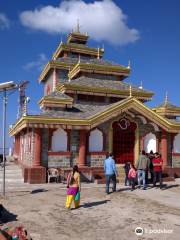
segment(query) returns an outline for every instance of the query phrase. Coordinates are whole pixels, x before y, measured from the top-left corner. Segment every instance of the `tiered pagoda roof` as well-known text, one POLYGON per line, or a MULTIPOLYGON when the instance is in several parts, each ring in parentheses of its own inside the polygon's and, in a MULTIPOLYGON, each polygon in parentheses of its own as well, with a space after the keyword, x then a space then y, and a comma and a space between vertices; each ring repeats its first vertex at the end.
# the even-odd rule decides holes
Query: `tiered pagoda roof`
POLYGON ((17 134, 18 132, 27 127, 52 128, 65 127, 63 128, 86 129, 90 129, 114 117, 116 117, 124 111, 131 111, 131 114, 137 115, 141 114, 152 120, 157 124, 168 131, 175 132, 180 129, 180 122, 174 121, 173 116, 180 116, 180 108, 173 105, 167 100, 161 105, 151 110, 142 103, 149 100, 153 97, 153 92, 128 84, 123 81, 130 73, 130 64, 126 67, 110 61, 103 60, 102 57, 104 52, 104 48, 91 48, 87 46, 88 35, 80 33, 78 28, 77 31, 69 34, 66 44, 61 42, 53 55, 52 60, 47 63, 40 76, 39 81, 45 84, 45 94, 39 102, 40 107, 42 110, 39 115, 27 115, 18 120, 14 126, 10 130, 11 135, 17 134))
POLYGON ((177 106, 172 104, 172 103, 169 102, 167 94, 166 95, 164 102, 158 106, 157 106, 154 108, 153 109, 155 112, 162 116, 169 118, 177 118, 175 117, 180 116, 180 107, 177 106))
MULTIPOLYGON (((74 93, 78 91, 79 93, 84 94, 89 94, 91 93, 95 95, 107 96, 114 97, 125 98, 129 96, 129 90, 131 85, 121 81, 110 80, 106 80, 95 78, 91 78, 83 76, 70 81, 66 81, 63 83, 58 85, 57 89, 66 93, 74 93)), ((137 98, 146 100, 150 100, 153 94, 154 93, 134 86, 132 88, 132 95, 137 97, 137 98)))
POLYGON ((39 102, 40 108, 51 107, 51 108, 62 107, 72 107, 73 103, 73 98, 72 98, 69 96, 61 92, 58 92, 57 91, 50 93, 51 94, 45 96, 41 98, 39 102))

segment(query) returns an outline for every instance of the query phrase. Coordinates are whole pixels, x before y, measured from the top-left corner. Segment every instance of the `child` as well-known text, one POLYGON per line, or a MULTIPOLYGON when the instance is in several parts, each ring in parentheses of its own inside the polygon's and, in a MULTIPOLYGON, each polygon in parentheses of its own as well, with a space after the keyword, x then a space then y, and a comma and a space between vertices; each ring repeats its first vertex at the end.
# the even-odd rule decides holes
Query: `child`
POLYGON ((128 177, 131 183, 132 187, 131 191, 135 190, 135 184, 136 174, 136 170, 134 166, 135 165, 131 163, 130 165, 130 169, 128 175, 128 177))

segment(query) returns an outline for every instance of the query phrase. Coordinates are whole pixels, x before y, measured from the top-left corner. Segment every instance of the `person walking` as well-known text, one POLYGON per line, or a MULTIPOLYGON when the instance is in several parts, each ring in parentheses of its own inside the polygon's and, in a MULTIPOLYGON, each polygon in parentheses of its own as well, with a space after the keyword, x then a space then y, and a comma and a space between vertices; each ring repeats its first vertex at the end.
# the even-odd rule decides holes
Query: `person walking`
POLYGON ((157 179, 159 180, 160 184, 160 189, 162 189, 162 169, 163 161, 160 154, 157 152, 156 151, 154 159, 152 160, 153 166, 154 175, 153 182, 153 187, 156 187, 157 179))
POLYGON ((104 169, 106 180, 106 193, 109 194, 109 187, 111 179, 113 183, 113 192, 117 191, 116 190, 116 177, 118 176, 116 168, 115 161, 114 161, 112 153, 110 153, 108 158, 104 161, 104 169))
POLYGON ((147 157, 144 150, 142 150, 142 152, 139 157, 138 162, 137 160, 136 166, 138 177, 138 188, 141 188, 141 178, 142 176, 143 184, 143 190, 146 190, 146 183, 147 185, 145 178, 146 171, 149 169, 150 160, 147 157))
POLYGON ((129 186, 130 184, 128 176, 130 168, 130 163, 128 162, 126 162, 124 166, 123 166, 125 174, 125 186, 129 186))
POLYGON ((136 170, 134 164, 131 163, 130 165, 130 169, 128 175, 128 179, 130 180, 131 186, 132 186, 131 191, 135 190, 135 186, 136 174, 137 176, 136 170))
POLYGON ((74 200, 74 204, 75 208, 78 208, 80 203, 80 192, 81 190, 80 175, 77 164, 73 167, 73 171, 69 173, 67 180, 67 191, 66 206, 65 204, 66 209, 71 209, 72 200, 73 202, 74 200))

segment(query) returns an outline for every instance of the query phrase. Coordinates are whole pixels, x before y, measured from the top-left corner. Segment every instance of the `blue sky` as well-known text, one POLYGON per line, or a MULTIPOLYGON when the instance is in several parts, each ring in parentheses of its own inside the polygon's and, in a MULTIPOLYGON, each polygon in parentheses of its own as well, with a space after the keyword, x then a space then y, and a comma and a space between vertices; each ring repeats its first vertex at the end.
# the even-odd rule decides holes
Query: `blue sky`
MULTIPOLYGON (((108 1, 97 1, 95 6, 94 1, 81 1, 75 6, 82 6, 83 10, 74 12, 69 5, 59 7, 60 1, 54 0, 31 0, 27 1, 21 0, 13 1, 0 1, 0 82, 3 82, 12 80, 18 82, 22 80, 26 80, 30 81, 27 90, 27 95, 32 99, 28 106, 29 112, 34 114, 38 112, 39 108, 37 102, 41 97, 43 93, 43 85, 38 83, 38 77, 40 73, 42 65, 48 61, 62 38, 65 42, 66 37, 66 33, 71 26, 75 26, 77 17, 80 19, 80 24, 82 29, 93 35, 88 45, 95 46, 105 46, 105 53, 104 58, 125 65, 127 65, 130 58, 132 70, 131 75, 126 81, 138 86, 143 82, 143 87, 147 89, 155 92, 152 102, 148 103, 149 106, 154 106, 162 102, 167 90, 169 98, 172 103, 180 106, 179 90, 180 72, 180 27, 179 29, 180 16, 179 12, 180 6, 180 0, 156 0, 146 1, 142 0, 134 1, 130 0, 108 1), (44 10, 49 11, 48 5, 52 7, 49 9, 55 12, 60 11, 64 8, 64 11, 69 11, 67 22, 57 18, 55 25, 49 25, 52 21, 53 17, 49 18, 49 22, 44 22, 49 17, 42 14, 44 10), (112 6, 112 11, 107 11, 105 4, 112 6), (96 5, 99 11, 91 11, 96 5), (91 14, 95 14, 88 18, 87 13, 91 14), (89 3, 91 3, 91 10, 89 3)), ((8 112, 7 119, 8 125, 14 123, 16 120, 18 105, 18 92, 8 97, 8 112)), ((75 4, 71 0, 67 4, 75 4)), ((0 125, 2 122, 2 115, 0 119, 0 125)), ((2 107, 2 99, 0 99, 0 103, 2 107)), ((9 138, 6 144, 10 144, 9 138)), ((0 141, 0 148, 2 145, 2 141, 0 141)))

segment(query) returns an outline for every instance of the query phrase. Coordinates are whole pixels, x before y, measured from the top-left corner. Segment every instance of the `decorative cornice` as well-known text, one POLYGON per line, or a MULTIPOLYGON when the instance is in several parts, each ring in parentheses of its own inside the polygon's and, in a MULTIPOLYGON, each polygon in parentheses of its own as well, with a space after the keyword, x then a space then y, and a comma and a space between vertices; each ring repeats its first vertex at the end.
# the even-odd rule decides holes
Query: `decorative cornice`
POLYGON ((81 41, 85 43, 86 43, 89 37, 86 33, 86 35, 84 34, 79 33, 81 32, 73 32, 69 34, 68 37, 67 42, 68 44, 74 41, 75 40, 81 41))
POLYGON ((44 79, 50 70, 54 68, 61 69, 70 70, 68 69, 73 68, 74 64, 72 63, 60 62, 56 62, 52 60, 53 61, 49 61, 46 65, 42 71, 41 75, 39 77, 39 82, 44 81, 44 79))
POLYGON ((171 122, 167 119, 166 119, 159 115, 139 101, 133 97, 130 97, 124 100, 113 104, 109 107, 103 111, 99 112, 88 118, 84 119, 79 119, 57 118, 49 118, 37 116, 27 116, 23 117, 10 129, 9 134, 12 136, 16 134, 23 129, 23 128, 28 127, 29 124, 50 124, 70 126, 79 126, 87 128, 93 128, 103 122, 122 113, 126 109, 132 108, 144 115, 160 126, 167 131, 172 132, 180 132, 180 124, 171 122))
POLYGON ((71 79, 77 76, 78 73, 81 72, 95 73, 104 74, 109 74, 119 76, 129 76, 130 72, 130 69, 126 67, 118 65, 105 65, 89 63, 84 63, 78 62, 70 72, 68 76, 69 76, 70 80, 71 79))
MULTIPOLYGON (((67 44, 61 43, 56 50, 52 57, 52 59, 56 60, 59 56, 61 56, 62 53, 66 51, 67 52, 75 52, 75 53, 91 55, 97 57, 98 55, 98 49, 94 48, 87 47, 86 45, 78 44, 71 44, 73 43, 67 44)), ((102 57, 104 52, 104 50, 102 49, 100 49, 99 52, 100 57, 102 57)))
POLYGON ((46 96, 42 98, 41 98, 39 102, 38 103, 40 107, 40 108, 47 107, 60 107, 67 106, 72 107, 73 103, 73 99, 61 99, 46 97, 46 96))
MULTIPOLYGON (((129 95, 129 89, 125 90, 120 90, 108 88, 101 88, 85 86, 73 84, 63 83, 65 84, 58 84, 57 89, 59 91, 61 91, 68 92, 69 90, 72 91, 88 92, 97 93, 105 93, 102 95, 106 96, 108 94, 113 94, 120 95, 126 97, 130 96, 129 95)), ((147 100, 150 100, 153 94, 148 92, 143 92, 135 91, 133 88, 132 90, 132 95, 138 98, 139 97, 143 97, 147 100)))

